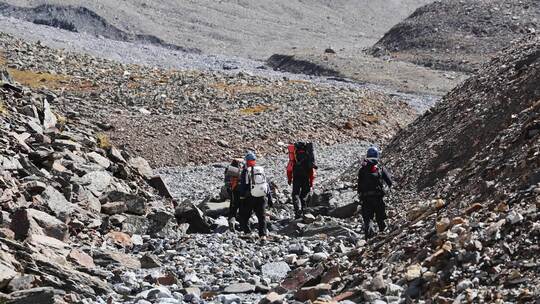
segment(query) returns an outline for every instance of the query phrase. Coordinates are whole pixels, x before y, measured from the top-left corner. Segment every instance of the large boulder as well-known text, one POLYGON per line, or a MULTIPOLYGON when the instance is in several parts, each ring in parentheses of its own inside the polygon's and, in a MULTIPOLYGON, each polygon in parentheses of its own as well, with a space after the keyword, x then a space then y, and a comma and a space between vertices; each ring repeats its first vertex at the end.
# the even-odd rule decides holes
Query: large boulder
POLYGON ((76 180, 79 184, 83 186, 94 194, 95 196, 100 197, 109 187, 113 181, 113 177, 108 173, 104 171, 95 171, 86 174, 80 178, 76 180))
POLYGON ((18 276, 18 274, 13 268, 13 267, 0 263, 0 290, 4 289, 7 286, 11 280, 18 276))
POLYGON ((68 216, 72 214, 74 210, 74 205, 67 201, 64 195, 57 190, 53 186, 48 186, 45 190, 41 195, 47 205, 54 213, 58 217, 64 217, 68 216))
POLYGON ((149 225, 147 233, 154 237, 169 238, 174 238, 182 233, 177 227, 175 220, 175 216, 173 214, 162 209, 152 210, 148 216, 147 215, 149 225))
POLYGON ((63 294, 63 292, 55 289, 51 287, 40 287, 14 292, 9 295, 13 299, 8 303, 13 304, 27 304, 31 303, 48 304, 54 304, 59 302, 55 300, 55 294, 63 294))
POLYGON ((355 215, 358 212, 359 204, 354 202, 349 204, 341 206, 331 210, 329 213, 329 216, 342 219, 349 218, 355 215))
POLYGON ((210 224, 206 220, 202 211, 191 203, 182 203, 175 211, 175 216, 179 223, 189 223, 188 233, 210 233, 212 232, 210 224))
POLYGON ((33 209, 18 209, 13 213, 10 228, 15 234, 15 238, 18 240, 23 240, 32 234, 43 235, 55 238, 62 241, 67 241, 69 234, 68 226, 58 219, 44 212, 33 209))
POLYGON ((136 195, 120 191, 112 191, 106 194, 105 200, 111 202, 125 202, 126 209, 124 212, 137 215, 144 215, 146 212, 146 208, 147 200, 143 197, 139 195, 136 195))
POLYGON ((153 176, 153 171, 148 162, 144 158, 140 157, 136 157, 129 159, 128 164, 128 165, 134 168, 139 174, 147 179, 151 179, 153 176))

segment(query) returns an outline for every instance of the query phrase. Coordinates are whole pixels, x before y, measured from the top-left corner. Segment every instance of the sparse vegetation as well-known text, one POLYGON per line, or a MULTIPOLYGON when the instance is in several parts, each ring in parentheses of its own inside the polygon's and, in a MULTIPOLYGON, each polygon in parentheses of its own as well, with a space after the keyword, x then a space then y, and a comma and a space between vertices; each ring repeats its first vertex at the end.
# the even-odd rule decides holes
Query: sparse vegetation
POLYGON ((240 112, 245 115, 253 115, 261 113, 272 110, 272 107, 265 105, 257 105, 257 106, 241 109, 240 112))
POLYGON ((97 143, 99 148, 103 149, 107 149, 111 147, 112 145, 110 141, 110 139, 108 135, 104 133, 97 133, 96 136, 97 143))
POLYGON ((58 88, 69 79, 65 76, 61 75, 55 75, 48 73, 37 72, 31 71, 21 70, 10 68, 8 68, 8 71, 14 80, 26 86, 33 88, 45 87, 52 88, 58 88))
POLYGON ((8 111, 3 101, 0 101, 0 115, 5 115, 9 112, 8 111))

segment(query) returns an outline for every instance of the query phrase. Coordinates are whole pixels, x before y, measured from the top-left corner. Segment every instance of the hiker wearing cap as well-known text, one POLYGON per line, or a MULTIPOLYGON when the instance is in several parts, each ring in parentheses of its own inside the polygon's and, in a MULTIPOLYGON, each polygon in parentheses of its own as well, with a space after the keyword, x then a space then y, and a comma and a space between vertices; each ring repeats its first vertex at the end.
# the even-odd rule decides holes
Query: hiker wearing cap
POLYGON ((371 227, 371 221, 375 218, 380 232, 383 232, 386 227, 385 220, 386 219, 385 204, 383 199, 385 194, 384 189, 384 182, 391 188, 392 182, 390 175, 384 167, 379 163, 380 153, 376 147, 370 147, 367 151, 366 157, 363 161, 359 170, 358 174, 357 189, 358 195, 362 203, 362 216, 364 224, 364 230, 366 239, 371 238, 374 233, 371 227))
POLYGON ((252 232, 249 226, 249 220, 253 212, 254 212, 258 220, 258 232, 260 237, 264 237, 267 235, 265 211, 266 205, 273 206, 272 197, 269 185, 264 172, 264 168, 256 164, 256 155, 252 152, 248 152, 245 157, 245 165, 241 173, 239 191, 242 206, 240 208, 240 227, 242 231, 248 234, 252 232))
POLYGON ((228 214, 229 229, 234 232, 235 230, 236 221, 238 214, 238 210, 240 205, 239 184, 240 176, 243 166, 244 162, 242 158, 238 159, 233 159, 230 164, 230 165, 226 167, 224 174, 224 181, 226 190, 230 199, 229 216, 228 214))

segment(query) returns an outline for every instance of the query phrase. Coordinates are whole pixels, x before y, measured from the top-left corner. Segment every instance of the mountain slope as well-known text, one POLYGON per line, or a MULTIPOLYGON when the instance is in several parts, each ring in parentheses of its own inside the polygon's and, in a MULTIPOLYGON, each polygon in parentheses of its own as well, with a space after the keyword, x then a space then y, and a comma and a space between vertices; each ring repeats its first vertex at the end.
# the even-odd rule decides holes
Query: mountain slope
MULTIPOLYGON (((540 297, 540 280, 538 276, 540 233, 540 75, 540 37, 532 35, 521 40, 489 62, 478 73, 446 95, 438 104, 397 135, 383 151, 383 162, 393 173, 398 185, 387 197, 388 229, 382 234, 348 254, 348 259, 338 260, 344 265, 351 260, 358 261, 341 276, 350 278, 335 299, 350 299, 358 302, 384 298, 388 302, 424 300, 436 303, 494 303, 498 301, 532 303, 540 297)), ((357 165, 334 182, 325 196, 331 195, 330 201, 342 200, 346 204, 354 192, 346 187, 354 184, 357 165)))
POLYGON ((247 56, 265 59, 274 53, 279 53, 294 47, 311 47, 316 46, 322 49, 331 46, 338 48, 351 48, 364 47, 372 44, 392 26, 411 13, 414 9, 432 1, 428 0, 384 1, 355 0, 337 1, 320 0, 305 2, 300 0, 288 1, 284 0, 270 1, 261 0, 251 1, 212 0, 194 1, 172 1, 168 0, 150 1, 112 1, 93 0, 89 1, 73 0, 7 0, 6 3, 19 6, 33 6, 44 4, 83 6, 97 14, 119 29, 127 33, 157 36, 166 42, 190 48, 198 48, 208 53, 247 56))
POLYGON ((392 28, 372 49, 372 53, 379 55, 389 55, 395 58, 439 69, 463 71, 471 71, 479 67, 483 62, 487 61, 498 51, 508 46, 511 41, 528 33, 538 31, 540 25, 538 19, 540 15, 540 2, 533 0, 515 1, 493 0, 445 0, 432 3, 418 9, 409 17, 392 28))
POLYGON ((438 104, 396 137, 388 147, 386 153, 391 165, 401 177, 402 186, 411 190, 434 192, 435 188, 442 195, 473 201, 491 198, 529 188, 539 182, 538 170, 540 166, 539 122, 538 111, 540 96, 540 46, 538 37, 534 36, 489 62, 478 75, 469 79, 452 91, 438 104))

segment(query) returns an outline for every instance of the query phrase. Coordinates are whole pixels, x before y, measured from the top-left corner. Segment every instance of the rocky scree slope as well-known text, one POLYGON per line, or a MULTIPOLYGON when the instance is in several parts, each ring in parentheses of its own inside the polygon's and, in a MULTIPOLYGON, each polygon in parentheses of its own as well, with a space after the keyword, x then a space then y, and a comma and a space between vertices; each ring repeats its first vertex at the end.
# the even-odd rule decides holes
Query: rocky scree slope
MULTIPOLYGON (((357 251, 359 259, 356 268, 365 279, 355 294, 365 300, 381 297, 390 287, 380 282, 396 284, 402 287, 401 298, 430 300, 442 303, 463 302, 533 302, 540 297, 540 288, 538 251, 540 242, 540 181, 538 176, 540 155, 539 109, 540 91, 540 39, 534 35, 523 39, 496 57, 474 76, 455 89, 433 108, 396 136, 384 151, 384 163, 392 169, 397 181, 397 191, 391 192, 388 201, 393 210, 389 231, 357 251)), ((342 184, 352 183, 356 171, 351 170, 340 179, 342 184)))
POLYGON ((487 62, 498 51, 508 46, 512 40, 529 33, 533 33, 539 30, 540 23, 540 3, 534 0, 514 1, 443 0, 432 3, 418 9, 409 17, 396 25, 378 42, 372 47, 371 52, 379 57, 389 55, 394 58, 438 69, 470 72, 480 67, 482 63, 487 62))
POLYGON ((319 84, 301 80, 271 79, 255 76, 241 72, 231 75, 214 72, 203 72, 166 70, 134 65, 125 65, 114 62, 47 48, 39 44, 29 44, 3 34, 0 38, 4 58, 14 75, 24 80, 34 75, 33 86, 45 86, 71 97, 69 102, 56 105, 69 117, 87 117, 97 121, 113 142, 148 159, 151 165, 157 167, 221 161, 243 153, 248 148, 255 149, 261 155, 274 155, 285 153, 285 143, 302 138, 314 141, 321 145, 330 145, 351 140, 384 140, 411 121, 416 115, 415 111, 406 103, 399 98, 352 86, 336 86, 329 84, 319 84))
POLYGON ((100 36, 114 40, 152 44, 181 51, 192 52, 201 52, 197 49, 191 49, 167 43, 155 36, 138 34, 132 34, 121 30, 111 24, 106 20, 92 11, 85 7, 79 6, 70 6, 45 4, 34 7, 21 7, 4 3, 0 3, 0 14, 11 17, 28 21, 37 24, 50 26, 74 32, 79 32, 93 35, 100 36))
POLYGON ((147 182, 153 178, 152 170, 146 161, 113 147, 91 120, 69 117, 55 107, 63 101, 69 102, 69 97, 55 94, 47 90, 35 90, 14 83, 7 71, 2 68, 0 83, 0 210, 0 303, 28 303, 32 301, 43 303, 82 303, 94 302, 97 296, 111 294, 113 288, 107 281, 127 269, 140 267, 139 256, 125 254, 136 244, 142 244, 142 234, 151 237, 173 237, 183 233, 177 227, 171 202, 159 197, 147 182))

